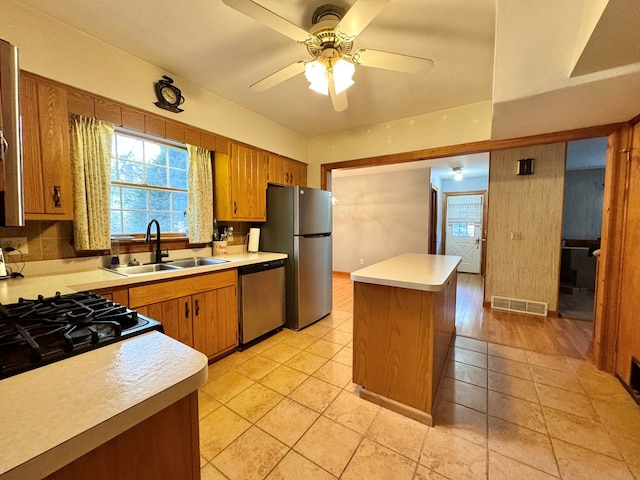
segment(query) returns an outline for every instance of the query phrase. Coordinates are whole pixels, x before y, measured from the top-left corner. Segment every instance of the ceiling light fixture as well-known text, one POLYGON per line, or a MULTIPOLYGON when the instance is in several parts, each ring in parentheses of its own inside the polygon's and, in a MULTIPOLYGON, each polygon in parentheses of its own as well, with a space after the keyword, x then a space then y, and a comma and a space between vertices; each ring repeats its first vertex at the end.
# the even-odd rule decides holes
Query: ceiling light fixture
POLYGON ((463 179, 463 175, 462 172, 463 168, 461 167, 454 167, 453 166, 452 171, 454 174, 454 180, 459 181, 463 179))
POLYGON ((354 64, 340 57, 336 61, 335 57, 321 56, 315 60, 305 64, 305 76, 310 83, 309 88, 317 92, 325 95, 329 95, 329 82, 333 81, 335 89, 335 93, 339 94, 354 84, 352 78, 355 71, 354 64))

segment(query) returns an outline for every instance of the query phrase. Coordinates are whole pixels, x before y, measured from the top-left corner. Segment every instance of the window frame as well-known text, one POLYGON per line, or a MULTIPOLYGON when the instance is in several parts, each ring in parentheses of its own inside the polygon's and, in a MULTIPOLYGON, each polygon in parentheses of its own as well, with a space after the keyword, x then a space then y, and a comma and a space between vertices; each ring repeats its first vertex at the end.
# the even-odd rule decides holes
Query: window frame
MULTIPOLYGON (((139 185, 126 182, 116 181, 112 180, 110 174, 110 195, 112 186, 127 188, 128 187, 143 188, 148 191, 158 191, 185 192, 188 197, 189 192, 188 187, 188 153, 186 143, 152 135, 123 127, 115 126, 112 146, 116 141, 116 136, 118 134, 139 140, 151 142, 167 147, 180 149, 187 151, 187 179, 187 189, 182 189, 162 186, 144 185, 139 185)), ((122 242, 128 240, 135 241, 144 240, 145 233, 115 233, 110 230, 111 238, 118 239, 122 242)), ((188 245, 188 232, 163 232, 162 233, 163 242, 167 240, 187 241, 188 245)), ((110 201, 110 216, 112 210, 110 201)), ((112 151, 111 159, 115 155, 112 151)), ((151 211, 147 209, 147 214, 151 211)), ((184 215, 186 216, 186 207, 184 215)))

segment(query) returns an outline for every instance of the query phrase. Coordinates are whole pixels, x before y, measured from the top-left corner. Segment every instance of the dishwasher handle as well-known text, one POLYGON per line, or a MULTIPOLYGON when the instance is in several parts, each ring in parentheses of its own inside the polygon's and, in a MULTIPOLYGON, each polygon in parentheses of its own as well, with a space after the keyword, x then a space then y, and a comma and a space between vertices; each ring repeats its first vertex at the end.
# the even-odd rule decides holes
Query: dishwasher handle
POLYGON ((245 275, 278 268, 284 267, 286 261, 284 258, 279 260, 275 260, 263 262, 258 263, 239 267, 237 272, 241 275, 245 275))

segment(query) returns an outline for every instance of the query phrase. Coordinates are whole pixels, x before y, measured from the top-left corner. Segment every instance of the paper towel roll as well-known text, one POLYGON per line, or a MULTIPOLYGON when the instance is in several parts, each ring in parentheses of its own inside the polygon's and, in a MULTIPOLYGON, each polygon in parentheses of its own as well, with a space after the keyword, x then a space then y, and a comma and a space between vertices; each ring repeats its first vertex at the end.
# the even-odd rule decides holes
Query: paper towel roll
POLYGON ((251 228, 249 233, 248 248, 247 247, 248 252, 258 252, 259 248, 259 244, 260 230, 259 228, 251 228))

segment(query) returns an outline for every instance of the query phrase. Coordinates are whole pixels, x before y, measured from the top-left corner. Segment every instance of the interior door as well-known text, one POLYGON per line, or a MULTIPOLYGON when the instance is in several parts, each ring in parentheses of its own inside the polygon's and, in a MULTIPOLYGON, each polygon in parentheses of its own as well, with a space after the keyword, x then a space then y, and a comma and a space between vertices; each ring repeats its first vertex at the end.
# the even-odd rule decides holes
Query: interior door
POLYGON ((638 371, 636 371, 636 378, 632 380, 632 364, 637 370, 640 360, 640 324, 639 317, 640 300, 638 296, 638 291, 640 287, 640 257, 637 253, 637 249, 640 244, 640 153, 640 122, 633 127, 633 142, 631 150, 632 154, 628 169, 628 178, 626 216, 626 223, 622 251, 624 266, 622 270, 621 298, 618 324, 615 373, 628 385, 635 383, 632 387, 638 388, 638 371))
POLYGON ((471 195, 447 195, 446 212, 446 225, 445 254, 461 256, 462 260, 458 268, 458 272, 481 273, 483 217, 483 204, 484 197, 481 193, 471 195))

